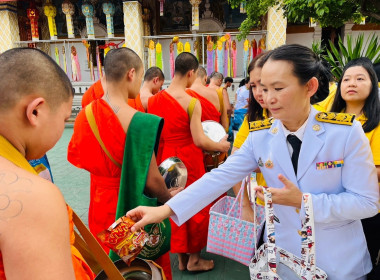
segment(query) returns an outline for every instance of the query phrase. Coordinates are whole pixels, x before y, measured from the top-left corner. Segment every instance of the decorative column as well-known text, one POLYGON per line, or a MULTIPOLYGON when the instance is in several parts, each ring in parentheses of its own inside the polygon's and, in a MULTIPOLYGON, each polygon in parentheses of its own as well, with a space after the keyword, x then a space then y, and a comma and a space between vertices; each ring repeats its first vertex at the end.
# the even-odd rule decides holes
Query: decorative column
POLYGON ((73 21, 72 16, 73 16, 75 12, 75 8, 73 4, 69 1, 71 0, 65 0, 62 4, 62 10, 63 12, 66 16, 66 22, 67 26, 68 38, 75 38, 73 25, 73 21))
POLYGON ((17 14, 17 2, 0 2, 0 20, 1 24, 0 33, 0 54, 10 49, 19 46, 14 42, 20 41, 18 21, 17 14))
POLYGON ((44 13, 48 19, 48 23, 50 35, 50 39, 52 40, 56 40, 57 38, 56 33, 57 35, 56 29, 55 18, 57 11, 56 12, 56 7, 52 4, 51 0, 47 0, 45 5, 44 6, 44 13))
POLYGON ((114 31, 113 16, 115 12, 115 8, 114 4, 110 1, 106 1, 108 2, 104 2, 102 6, 104 14, 106 15, 107 30, 107 34, 108 38, 110 38, 114 37, 114 31))
POLYGON ((267 27, 267 50, 271 50, 286 43, 286 37, 287 19, 284 17, 282 9, 277 9, 280 7, 276 6, 275 7, 271 7, 268 12, 267 27))
MULTIPOLYGON (((151 16, 150 11, 148 8, 144 8, 144 12, 142 16, 144 27, 144 36, 150 36, 150 28, 149 21, 151 20, 151 16)), ((144 40, 144 45, 145 47, 149 47, 149 40, 147 39, 144 40)))
POLYGON ((144 33, 144 29, 142 17, 142 9, 141 4, 137 1, 124 1, 123 4, 125 35, 125 46, 135 51, 144 62, 143 45, 143 39, 142 37, 144 33))
POLYGON ((190 0, 190 4, 192 5, 192 30, 199 30, 199 6, 202 1, 200 0, 190 0))
POLYGON ((94 12, 94 7, 90 2, 86 1, 82 4, 82 12, 84 15, 86 19, 87 37, 87 38, 92 39, 96 38, 95 37, 93 20, 94 12))
POLYGON ((35 7, 34 2, 30 2, 30 8, 27 9, 27 17, 29 18, 30 22, 32 38, 32 41, 38 41, 39 39, 38 25, 39 13, 37 9, 35 7))

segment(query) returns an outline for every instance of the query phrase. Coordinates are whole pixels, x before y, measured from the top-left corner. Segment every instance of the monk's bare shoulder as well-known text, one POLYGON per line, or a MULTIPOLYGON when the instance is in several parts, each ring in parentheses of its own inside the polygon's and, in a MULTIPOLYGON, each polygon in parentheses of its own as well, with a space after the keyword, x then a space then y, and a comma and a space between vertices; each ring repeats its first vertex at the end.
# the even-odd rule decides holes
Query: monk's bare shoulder
POLYGON ((3 227, 8 225, 9 223, 20 222, 34 217, 38 215, 42 217, 45 215, 51 215, 45 213, 50 211, 56 215, 62 215, 66 209, 64 200, 62 194, 56 186, 50 182, 18 167, 3 158, 0 158, 0 236, 3 227))

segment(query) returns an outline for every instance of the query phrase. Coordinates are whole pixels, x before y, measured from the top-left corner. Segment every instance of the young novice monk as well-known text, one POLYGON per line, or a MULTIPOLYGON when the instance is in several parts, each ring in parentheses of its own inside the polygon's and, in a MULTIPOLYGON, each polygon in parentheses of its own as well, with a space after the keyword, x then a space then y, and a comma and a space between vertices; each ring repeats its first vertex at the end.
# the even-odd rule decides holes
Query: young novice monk
POLYGON ((210 88, 206 87, 207 76, 207 72, 204 68, 200 66, 197 72, 197 77, 194 82, 189 89, 186 90, 187 93, 193 97, 197 98, 200 102, 202 109, 201 121, 212 120, 222 124, 225 129, 228 129, 228 124, 227 111, 223 101, 223 96, 221 92, 217 94, 215 90, 210 88))
POLYGON ((144 81, 142 86, 140 90, 140 99, 143 106, 146 112, 148 104, 148 99, 153 96, 160 91, 165 79, 162 71, 159 67, 153 66, 147 70, 144 76, 144 81))
MULTIPOLYGON (((102 98, 104 95, 105 91, 107 91, 106 86, 106 78, 104 74, 103 77, 96 82, 83 94, 82 98, 82 102, 81 103, 83 109, 85 107, 89 104, 94 100, 102 98)), ((140 95, 139 93, 134 99, 128 99, 128 105, 141 112, 145 112, 146 111, 141 102, 140 95)))
POLYGON ((72 210, 66 206, 64 199, 57 187, 49 181, 38 176, 27 160, 38 159, 45 155, 48 150, 52 148, 61 136, 65 125, 65 120, 70 117, 73 95, 72 86, 66 74, 49 56, 36 49, 16 48, 7 51, 0 55, 0 192, 0 279, 66 279, 93 279, 94 275, 79 253, 72 245, 74 241, 74 236, 72 224, 72 210))
MULTIPOLYGON (((74 165, 90 172, 91 180, 89 216, 89 226, 91 231, 95 236, 100 232, 106 229, 115 221, 118 199, 122 164, 129 164, 123 161, 125 142, 128 134, 136 132, 128 130, 132 120, 146 116, 145 114, 140 114, 127 104, 128 98, 134 98, 138 95, 143 75, 143 65, 141 60, 135 52, 127 48, 121 48, 109 51, 105 58, 104 63, 106 78, 107 90, 103 98, 94 100, 87 106, 91 106, 100 137, 104 145, 104 150, 101 145, 95 136, 89 123, 85 109, 78 114, 74 127, 74 133, 68 147, 68 160, 74 165), (109 155, 104 151, 108 150, 109 155)), ((171 196, 157 167, 154 152, 150 151, 149 159, 151 159, 150 165, 146 180, 146 194, 152 197, 156 197, 160 203, 166 202, 171 196)), ((158 260, 159 264, 164 267, 167 278, 171 279, 169 252, 158 260)), ((141 129, 153 129, 149 127, 141 127, 141 129)), ((141 151, 141 156, 147 155, 141 151)), ((130 167, 136 170, 136 165, 130 167)), ((108 252, 108 248, 102 247, 108 252)))
MULTIPOLYGON (((199 65, 195 56, 187 52, 179 54, 175 61, 175 72, 173 80, 168 89, 162 91, 149 99, 148 104, 148 112, 164 118, 165 122, 161 138, 157 156, 157 164, 170 157, 175 156, 181 159, 186 167, 188 172, 188 177, 186 187, 201 177, 205 172, 203 161, 203 154, 202 150, 227 152, 229 148, 229 144, 225 138, 219 143, 211 141, 203 132, 201 121, 202 109, 198 101, 187 94, 184 90, 191 86, 197 76, 196 72, 199 65), (193 112, 191 117, 191 107, 193 107, 193 112)), ((179 270, 201 271, 209 270, 214 267, 213 261, 204 260, 200 258, 200 252, 207 242, 207 237, 209 216, 208 209, 205 208, 186 223, 180 227, 173 223, 172 224, 171 252, 179 254, 179 270)))

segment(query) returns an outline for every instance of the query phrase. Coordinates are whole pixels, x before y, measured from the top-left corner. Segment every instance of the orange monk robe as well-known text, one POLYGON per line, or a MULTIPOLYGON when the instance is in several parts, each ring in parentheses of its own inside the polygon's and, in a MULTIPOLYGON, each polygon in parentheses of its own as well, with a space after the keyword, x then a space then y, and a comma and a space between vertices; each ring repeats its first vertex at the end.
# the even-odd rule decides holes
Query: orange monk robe
MULTIPOLYGON (((180 158, 186 166, 188 173, 188 177, 186 187, 204 175, 205 171, 203 161, 203 153, 201 149, 194 145, 190 128, 190 121, 187 113, 175 99, 164 90, 148 99, 148 112, 164 118, 164 125, 160 140, 157 156, 157 163, 159 164, 166 159, 173 156, 180 158)), ((207 242, 207 238, 209 217, 209 207, 206 207, 184 224, 179 227, 171 221, 172 228, 171 243, 171 253, 196 253, 206 246, 207 242)))
MULTIPOLYGON (((74 126, 74 131, 68 149, 68 160, 77 167, 89 171, 91 180, 90 185, 90 201, 88 222, 90 230, 95 237, 100 232, 108 228, 115 220, 121 173, 121 169, 112 162, 104 152, 95 137, 88 123, 84 109, 77 116, 74 126)), ((99 132, 101 138, 108 151, 117 162, 122 166, 126 135, 120 122, 110 106, 102 99, 98 99, 93 101, 91 105, 99 132)), ((164 269, 167 279, 171 280, 171 270, 169 252, 155 261, 164 269)), ((103 246, 103 249, 108 253, 110 248, 103 246)))
POLYGON ((193 90, 191 89, 186 89, 186 91, 190 96, 194 97, 199 100, 200 103, 202 108, 202 111, 201 122, 209 120, 215 121, 219 123, 221 122, 221 114, 214 105, 210 101, 193 90))
MULTIPOLYGON (((104 94, 104 91, 101 82, 101 80, 99 80, 96 82, 83 94, 82 99, 82 108, 86 107, 86 106, 94 100, 102 98, 104 94)), ((132 107, 141 112, 145 112, 145 108, 143 106, 141 102, 140 94, 138 94, 135 99, 128 99, 128 105, 132 107)))

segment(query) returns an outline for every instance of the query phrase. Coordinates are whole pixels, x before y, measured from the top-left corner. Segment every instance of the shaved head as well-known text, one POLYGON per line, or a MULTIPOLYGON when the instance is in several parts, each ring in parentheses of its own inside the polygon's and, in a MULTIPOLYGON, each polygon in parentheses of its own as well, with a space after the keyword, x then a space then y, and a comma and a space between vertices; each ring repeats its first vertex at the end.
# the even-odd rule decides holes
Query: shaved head
POLYGON ((197 78, 203 78, 208 75, 207 74, 207 73, 204 67, 200 66, 198 68, 197 74, 197 78))
POLYGON ((154 67, 150 67, 146 72, 144 76, 144 81, 150 81, 157 77, 162 81, 165 79, 162 71, 159 67, 153 66, 154 67))
POLYGON ((186 75, 187 73, 188 72, 192 70, 196 71, 198 68, 199 64, 197 59, 193 54, 186 52, 182 52, 184 53, 179 54, 176 59, 175 62, 175 74, 182 76, 186 75))
POLYGON ((65 73, 56 63, 52 58, 40 50, 32 48, 14 48, 5 52, 0 55, 0 112, 12 109, 23 96, 35 94, 40 95, 46 100, 50 107, 55 108, 65 102, 69 101, 74 94, 70 80, 65 73))
POLYGON ((118 49, 113 49, 106 54, 104 61, 104 68, 107 82, 119 82, 126 74, 130 69, 135 68, 136 72, 140 70, 143 66, 142 62, 139 56, 132 50, 128 48, 120 48, 118 49))

